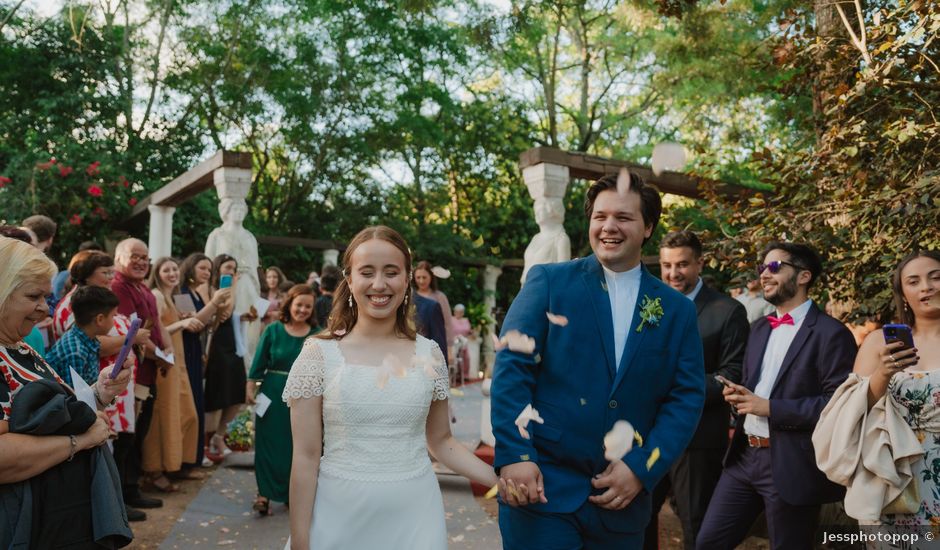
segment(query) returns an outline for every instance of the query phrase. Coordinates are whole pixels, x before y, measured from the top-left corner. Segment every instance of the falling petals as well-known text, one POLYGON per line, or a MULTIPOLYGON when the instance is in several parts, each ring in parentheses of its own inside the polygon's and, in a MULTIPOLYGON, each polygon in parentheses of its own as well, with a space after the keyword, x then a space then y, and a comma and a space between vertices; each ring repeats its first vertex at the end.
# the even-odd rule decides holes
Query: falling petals
POLYGON ((558 315, 548 312, 546 314, 548 319, 550 323, 563 327, 567 325, 568 321, 567 317, 562 315, 558 315))
POLYGON ((630 174, 627 168, 623 166, 620 170, 618 174, 616 187, 619 194, 624 195, 629 192, 631 185, 631 181, 630 174))
POLYGON ((605 459, 612 462, 622 459, 632 448, 635 430, 629 422, 625 420, 619 420, 614 423, 612 429, 604 436, 605 459))
POLYGON ((499 485, 497 484, 490 488, 484 496, 485 499, 491 499, 495 497, 498 493, 499 487, 499 485))
POLYGON ((451 276, 451 272, 447 269, 440 266, 435 266, 431 268, 431 273, 436 277, 440 279, 446 279, 451 276))
POLYGON ((386 355, 378 369, 376 377, 376 384, 379 389, 384 389, 390 377, 403 378, 407 375, 407 371, 405 367, 397 357, 391 354, 386 355))
POLYGON ((435 360, 430 356, 415 356, 412 361, 412 365, 416 368, 420 368, 428 379, 435 379, 441 377, 435 368, 436 364, 435 360))
POLYGON ((544 420, 539 414, 537 410, 533 408, 531 404, 528 404, 518 416, 515 422, 519 430, 520 435, 525 439, 530 439, 530 436, 526 428, 527 428, 530 421, 533 421, 544 425, 544 420))
POLYGON ((510 330, 500 339, 494 341, 494 346, 497 351, 507 348, 513 351, 525 353, 533 353, 535 348, 535 343, 534 339, 516 330, 510 330))
POLYGON ((659 447, 655 447, 647 461, 646 466, 648 471, 652 469, 653 465, 657 462, 660 457, 660 451, 659 447))
POLYGON ((637 443, 638 446, 642 447, 643 445, 643 437, 638 433, 640 432, 634 431, 634 438, 637 443))
POLYGON ((686 153, 682 145, 670 142, 657 143, 652 152, 651 165, 654 175, 658 176, 663 172, 669 170, 673 171, 683 169, 687 161, 686 153))

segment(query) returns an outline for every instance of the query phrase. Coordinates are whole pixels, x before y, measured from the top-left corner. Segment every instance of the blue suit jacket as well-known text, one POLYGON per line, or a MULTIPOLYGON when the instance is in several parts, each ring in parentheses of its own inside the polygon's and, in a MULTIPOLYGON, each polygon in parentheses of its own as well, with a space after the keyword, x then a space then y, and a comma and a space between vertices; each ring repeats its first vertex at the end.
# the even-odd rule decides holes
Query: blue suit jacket
MULTIPOLYGON (((791 505, 812 505, 841 500, 846 489, 828 480, 817 467, 811 437, 821 413, 840 384, 844 382, 852 370, 857 350, 853 336, 843 324, 822 312, 813 304, 786 353, 770 396, 770 410, 769 423, 773 482, 781 498, 791 505)), ((760 318, 753 323, 745 355, 743 385, 753 392, 759 380, 763 358, 772 328, 766 318, 760 318)), ((734 435, 725 458, 726 466, 736 460, 746 445, 744 426, 745 415, 740 415, 737 419, 734 435)))
POLYGON ((570 513, 581 507, 590 495, 602 493, 591 486, 591 478, 606 469, 603 439, 616 420, 627 419, 644 439, 643 447, 636 446, 623 458, 645 488, 624 511, 599 510, 606 528, 616 532, 635 532, 644 529, 650 517, 650 492, 684 450, 696 429, 704 402, 704 377, 703 356, 694 303, 643 270, 637 304, 619 369, 615 367, 614 341, 611 309, 602 268, 594 255, 570 262, 533 266, 523 287, 513 302, 503 325, 503 333, 514 329, 534 338, 537 346, 533 355, 504 350, 497 355, 492 388, 492 423, 496 439, 495 468, 522 461, 536 461, 543 475, 547 504, 529 505, 536 511, 570 513), (638 333, 643 298, 660 299, 664 313, 658 326, 646 326, 638 333), (531 440, 523 439, 513 421, 529 402, 544 418, 544 424, 530 423, 531 440), (564 327, 548 323, 546 312, 568 317, 569 324, 564 327), (661 457, 647 470, 647 460, 656 447, 661 457))
POLYGON ((416 322, 416 329, 419 334, 434 341, 444 353, 446 363, 446 356, 447 344, 445 322, 440 304, 435 300, 420 296, 417 292, 413 292, 413 296, 416 310, 415 318, 416 322))

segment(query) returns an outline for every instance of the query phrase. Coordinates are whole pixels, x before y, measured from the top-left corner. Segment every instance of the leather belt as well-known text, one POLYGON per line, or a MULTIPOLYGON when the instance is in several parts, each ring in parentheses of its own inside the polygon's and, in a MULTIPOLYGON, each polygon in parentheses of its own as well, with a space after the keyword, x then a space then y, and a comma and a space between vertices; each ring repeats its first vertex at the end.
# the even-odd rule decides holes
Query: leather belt
POLYGON ((770 440, 771 439, 753 435, 747 435, 747 442, 750 447, 761 448, 770 448, 770 440))

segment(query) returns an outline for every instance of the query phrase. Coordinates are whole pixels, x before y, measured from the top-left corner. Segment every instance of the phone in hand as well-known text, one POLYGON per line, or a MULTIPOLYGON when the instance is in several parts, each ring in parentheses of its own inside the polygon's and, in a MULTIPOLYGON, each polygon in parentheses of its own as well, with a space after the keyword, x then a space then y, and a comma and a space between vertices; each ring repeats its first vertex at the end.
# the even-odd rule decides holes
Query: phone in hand
POLYGON ((914 348, 914 343, 911 328, 905 324, 887 324, 882 328, 886 345, 896 341, 900 341, 904 343, 904 349, 914 348))
POLYGON ((726 387, 734 389, 735 385, 727 379, 721 375, 714 375, 714 379, 718 382, 726 387))
POLYGON ((232 284, 233 278, 231 274, 222 274, 220 277, 219 289, 231 288, 232 284))

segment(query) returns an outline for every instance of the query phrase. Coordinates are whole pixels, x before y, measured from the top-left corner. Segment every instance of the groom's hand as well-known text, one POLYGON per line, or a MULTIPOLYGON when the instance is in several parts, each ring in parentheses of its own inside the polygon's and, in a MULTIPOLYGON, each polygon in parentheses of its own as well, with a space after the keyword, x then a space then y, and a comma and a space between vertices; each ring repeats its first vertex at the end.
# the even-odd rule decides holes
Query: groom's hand
POLYGON ((643 488, 642 483, 627 465, 621 459, 610 463, 606 470, 591 481, 594 488, 608 488, 605 492, 599 495, 589 497, 589 501, 602 508, 610 510, 621 510, 628 506, 636 496, 643 488))
POLYGON ((544 486, 541 471, 535 463, 526 461, 511 464, 504 466, 500 469, 499 488, 500 495, 504 502, 514 507, 537 503, 548 503, 544 491, 544 486))

